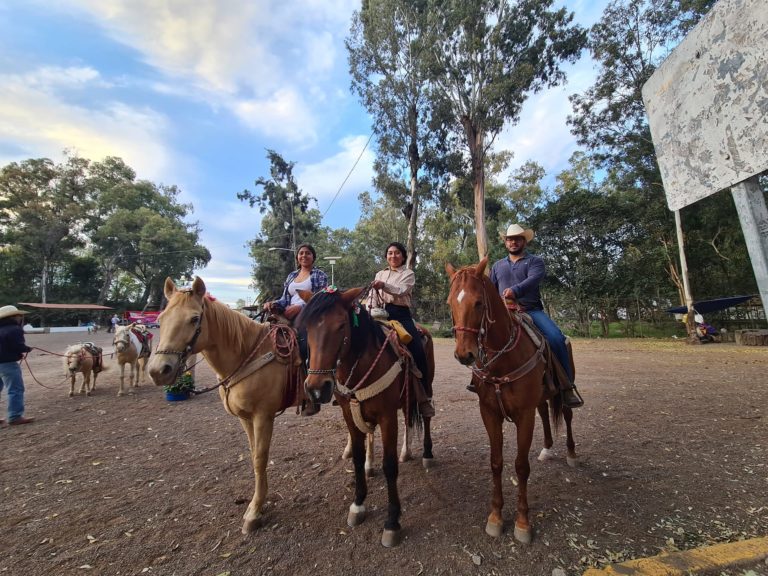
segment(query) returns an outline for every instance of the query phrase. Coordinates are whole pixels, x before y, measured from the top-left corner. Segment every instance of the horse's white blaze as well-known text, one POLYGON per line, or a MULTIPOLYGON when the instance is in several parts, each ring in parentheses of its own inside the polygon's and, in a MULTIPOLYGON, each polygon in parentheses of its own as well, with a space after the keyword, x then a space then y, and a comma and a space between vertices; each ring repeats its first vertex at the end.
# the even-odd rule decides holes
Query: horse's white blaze
POLYGON ((460 304, 465 296, 465 291, 463 288, 457 296, 457 302, 460 304))

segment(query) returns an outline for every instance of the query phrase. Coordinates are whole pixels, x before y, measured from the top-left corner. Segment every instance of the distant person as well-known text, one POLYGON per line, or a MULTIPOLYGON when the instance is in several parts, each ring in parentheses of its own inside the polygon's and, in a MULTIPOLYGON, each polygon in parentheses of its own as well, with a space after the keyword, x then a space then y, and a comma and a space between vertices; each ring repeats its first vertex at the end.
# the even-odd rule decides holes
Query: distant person
POLYGON ((567 349, 565 336, 544 310, 540 292, 540 284, 545 276, 545 265, 543 259, 538 256, 527 253, 526 248, 533 238, 534 234, 533 230, 523 228, 517 224, 511 224, 503 237, 508 256, 496 262, 491 269, 490 279, 503 299, 513 299, 521 310, 528 314, 549 343, 551 351, 567 373, 569 382, 559 382, 560 390, 564 405, 571 408, 579 407, 584 404, 573 385, 574 373, 567 349))
MULTIPOLYGON (((24 316, 27 312, 18 310, 15 306, 8 305, 0 308, 0 392, 7 386, 8 404, 7 408, 9 425, 16 425, 33 423, 34 418, 28 418, 24 416, 25 409, 24 402, 24 386, 20 364, 19 363, 31 349, 25 342, 24 332, 22 327, 24 316)), ((4 426, 4 421, 0 421, 4 426)))
POLYGON ((108 330, 108 332, 115 333, 117 325, 118 325, 120 320, 117 314, 114 314, 110 321, 110 326, 108 330))

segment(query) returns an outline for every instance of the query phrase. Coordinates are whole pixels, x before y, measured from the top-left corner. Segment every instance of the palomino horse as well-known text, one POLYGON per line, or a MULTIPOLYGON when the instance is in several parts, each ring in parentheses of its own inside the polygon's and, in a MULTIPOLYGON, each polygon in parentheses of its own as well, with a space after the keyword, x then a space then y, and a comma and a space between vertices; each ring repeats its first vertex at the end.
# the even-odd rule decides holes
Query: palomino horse
POLYGON ((468 266, 456 271, 449 263, 445 266, 451 282, 448 300, 454 324, 455 356, 460 363, 472 366, 472 381, 478 393, 481 416, 489 438, 493 483, 491 509, 485 532, 494 537, 500 536, 503 528, 502 508, 504 503, 502 489, 503 453, 503 420, 514 422, 517 429, 517 451, 515 466, 518 483, 517 514, 514 531, 515 539, 528 544, 531 540, 527 491, 530 469, 528 457, 532 439, 537 408, 541 417, 545 434, 545 450, 553 446, 547 406, 549 400, 555 427, 563 416, 567 427, 568 464, 576 464, 575 446, 571 429, 572 409, 562 405, 560 394, 552 387, 546 388, 548 347, 543 337, 538 335, 538 344, 524 326, 518 314, 509 312, 497 290, 484 272, 488 261, 486 256, 475 266, 468 266))
POLYGON ((151 350, 149 343, 144 346, 134 331, 135 325, 116 326, 113 342, 116 358, 120 368, 120 382, 118 396, 124 396, 125 367, 127 363, 130 367, 129 378, 129 387, 138 387, 140 382, 145 383, 147 365, 151 350))
POLYGON ((262 521, 262 509, 268 490, 266 472, 275 416, 298 402, 300 379, 297 368, 301 363, 295 339, 286 328, 256 322, 208 296, 203 280, 197 277, 189 290, 177 290, 170 278, 166 279, 164 289, 168 304, 160 316, 160 339, 149 365, 149 373, 156 385, 166 385, 174 382, 190 355, 201 353, 219 377, 218 392, 227 412, 238 417, 247 435, 255 477, 255 492, 243 518, 242 533, 248 533, 256 529, 262 521))
MULTIPOLYGON (((398 409, 405 406, 406 426, 414 427, 423 422, 424 432, 423 462, 427 467, 432 461, 432 443, 430 433, 430 418, 420 416, 414 390, 415 381, 403 358, 395 349, 397 336, 393 329, 388 336, 357 301, 364 288, 356 288, 340 292, 328 287, 312 296, 298 318, 299 327, 306 327, 310 355, 308 375, 304 391, 311 402, 328 403, 334 395, 340 406, 352 440, 352 454, 355 477, 355 498, 350 506, 347 522, 352 528, 365 520, 367 487, 364 465, 366 435, 380 425, 383 448, 383 470, 387 483, 388 501, 387 516, 381 541, 384 546, 389 547, 399 544, 401 508, 397 486, 398 468, 397 447, 398 425, 398 409)), ((430 336, 425 347, 429 372, 423 375, 430 383, 434 377, 434 355, 430 336)))
POLYGON ((103 368, 100 356, 102 350, 94 345, 86 344, 69 345, 64 354, 64 364, 66 372, 70 378, 70 388, 69 397, 74 396, 75 381, 77 373, 81 373, 83 377, 79 393, 90 396, 92 391, 95 391, 97 375, 103 368))

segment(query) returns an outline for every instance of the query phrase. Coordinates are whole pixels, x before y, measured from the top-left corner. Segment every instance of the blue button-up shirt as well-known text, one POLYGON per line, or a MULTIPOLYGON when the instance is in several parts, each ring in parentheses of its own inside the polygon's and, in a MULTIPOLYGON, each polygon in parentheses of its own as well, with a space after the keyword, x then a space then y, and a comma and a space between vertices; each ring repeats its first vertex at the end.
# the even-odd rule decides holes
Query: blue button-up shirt
POLYGON ((540 291, 540 283, 545 275, 545 265, 543 259, 537 256, 526 253, 514 263, 509 257, 499 260, 492 266, 490 278, 501 296, 505 288, 511 288, 518 303, 526 310, 543 310, 540 291))

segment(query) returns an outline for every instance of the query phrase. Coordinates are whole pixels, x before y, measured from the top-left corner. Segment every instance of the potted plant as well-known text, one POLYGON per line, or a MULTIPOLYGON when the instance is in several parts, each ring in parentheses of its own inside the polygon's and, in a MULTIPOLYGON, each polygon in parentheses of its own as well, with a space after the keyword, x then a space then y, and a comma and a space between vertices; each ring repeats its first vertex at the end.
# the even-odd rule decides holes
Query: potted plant
POLYGON ((195 387, 194 382, 194 378, 191 371, 183 371, 178 377, 174 383, 163 387, 168 401, 178 401, 188 399, 195 387))

